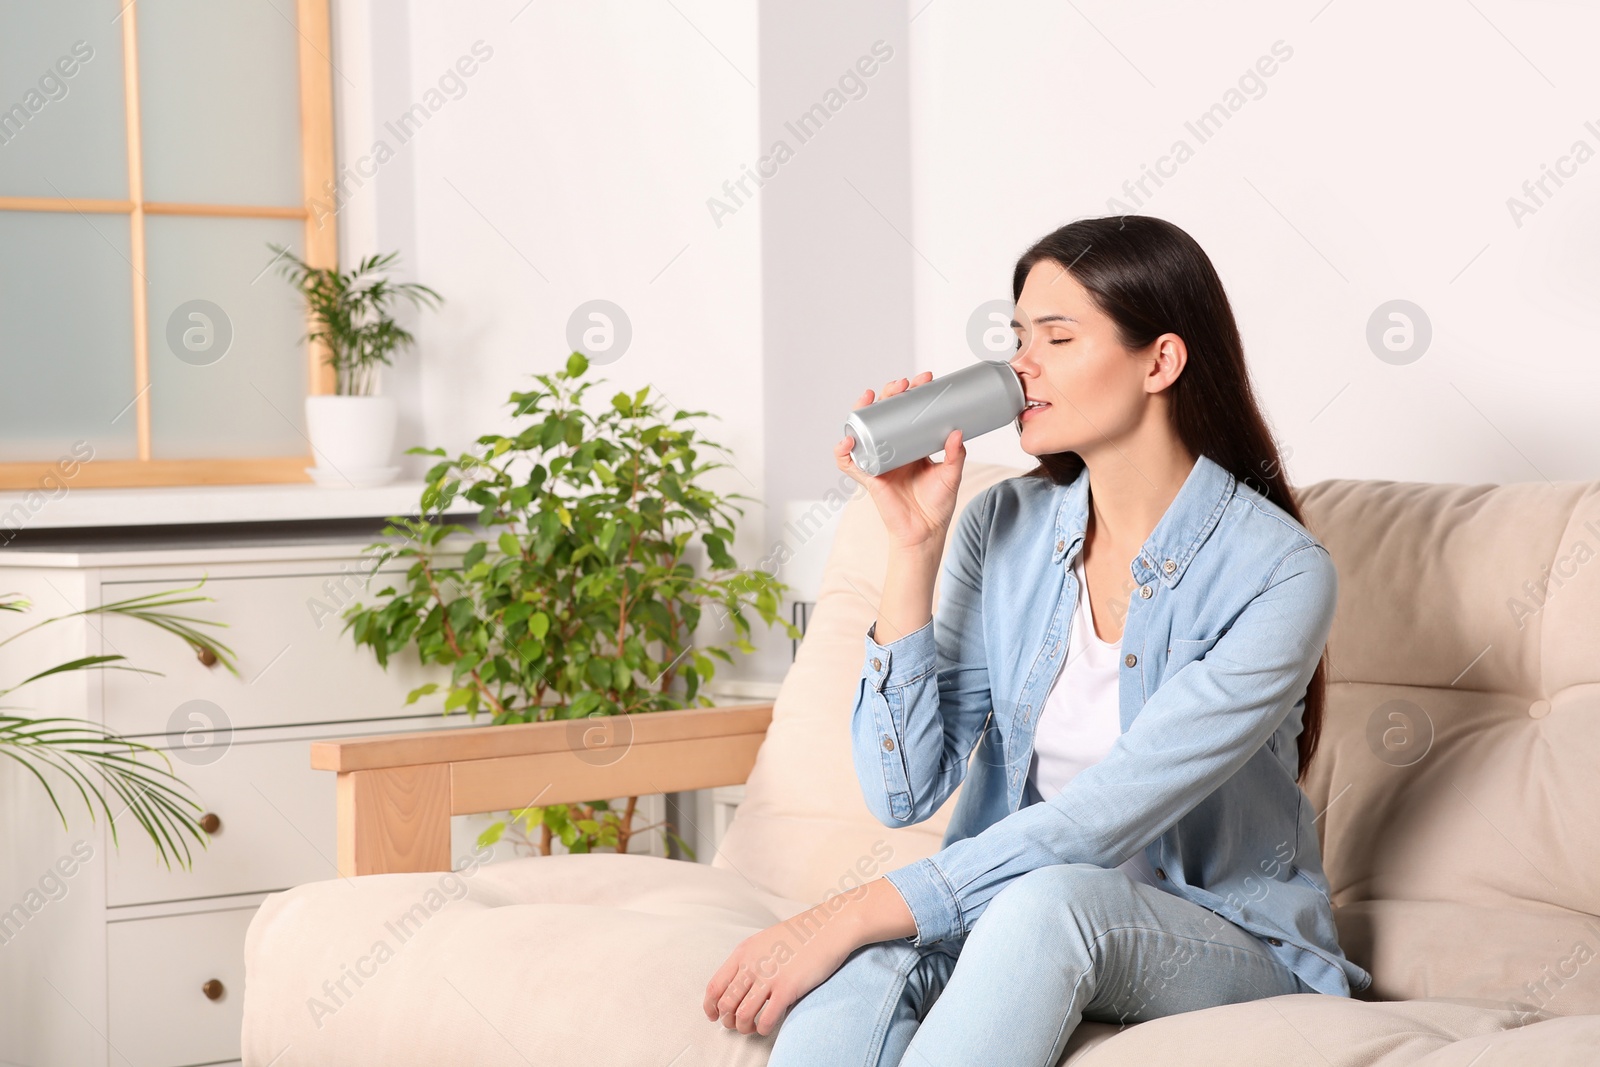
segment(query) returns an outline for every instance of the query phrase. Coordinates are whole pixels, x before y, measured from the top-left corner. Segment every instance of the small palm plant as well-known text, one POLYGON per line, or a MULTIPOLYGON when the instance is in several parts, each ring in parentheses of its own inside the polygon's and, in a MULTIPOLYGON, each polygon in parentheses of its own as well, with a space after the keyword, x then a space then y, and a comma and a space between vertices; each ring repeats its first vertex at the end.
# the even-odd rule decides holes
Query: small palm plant
POLYGON ((347 272, 310 266, 282 245, 270 244, 280 262, 279 271, 305 298, 312 325, 306 339, 326 346, 326 361, 334 366, 337 396, 374 396, 379 365, 390 365, 392 353, 415 342, 413 335, 394 320, 390 310, 397 299, 418 307, 437 307, 443 299, 436 291, 420 283, 390 281, 384 274, 396 265, 398 252, 368 256, 347 272))
MULTIPOLYGON (((195 817, 201 810, 185 783, 171 772, 171 759, 161 750, 119 736, 88 720, 61 717, 33 718, 11 713, 29 709, 0 705, 0 755, 19 763, 41 783, 65 828, 68 820, 44 771, 54 772, 76 789, 95 821, 97 809, 106 814, 114 846, 118 844, 116 820, 121 813, 112 811, 112 796, 131 812, 154 843, 160 859, 170 871, 174 857, 187 870, 193 859, 185 833, 205 847, 207 841, 195 817), (166 763, 165 769, 142 762, 146 753, 152 753, 166 763)), ((237 677, 232 650, 196 629, 195 625, 227 625, 174 613, 168 608, 213 598, 205 596, 180 596, 203 586, 203 578, 197 585, 129 598, 42 620, 0 639, 0 648, 40 628, 78 616, 119 615, 150 623, 211 654, 237 677)), ((122 655, 93 655, 58 664, 0 689, 0 698, 7 698, 47 677, 82 670, 124 670, 157 675, 161 672, 126 665, 122 655)), ((33 607, 26 596, 0 593, 0 612, 23 613, 33 607)))

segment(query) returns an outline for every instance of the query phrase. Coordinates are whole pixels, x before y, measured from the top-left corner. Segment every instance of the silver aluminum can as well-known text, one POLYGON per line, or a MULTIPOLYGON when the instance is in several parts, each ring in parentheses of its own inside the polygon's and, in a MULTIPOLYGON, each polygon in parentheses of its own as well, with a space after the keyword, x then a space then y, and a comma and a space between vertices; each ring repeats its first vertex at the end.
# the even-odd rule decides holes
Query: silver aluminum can
POLYGON ((877 476, 938 452, 951 431, 961 429, 964 442, 1015 421, 1027 405, 1023 384, 1008 362, 987 359, 851 412, 843 430, 856 441, 850 455, 858 467, 869 475, 877 476))

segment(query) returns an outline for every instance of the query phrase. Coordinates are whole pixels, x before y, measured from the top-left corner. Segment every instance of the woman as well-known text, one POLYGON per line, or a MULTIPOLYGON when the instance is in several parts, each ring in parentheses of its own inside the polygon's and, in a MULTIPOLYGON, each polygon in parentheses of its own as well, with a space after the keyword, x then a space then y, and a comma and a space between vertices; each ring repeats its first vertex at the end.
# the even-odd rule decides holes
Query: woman
MULTIPOLYGON (((965 782, 940 851, 745 940, 709 982, 705 1014, 744 1033, 778 1031, 770 1064, 962 1065, 995 1062, 1053 1067, 1080 1019, 1133 1022, 1226 1003, 1297 993, 1348 995, 1372 982, 1338 947, 1312 807, 1299 786, 1318 744, 1324 698, 1322 655, 1336 606, 1337 578, 1329 553, 1302 525, 1276 447, 1252 394, 1238 331, 1220 280, 1204 251, 1179 227, 1150 217, 1075 221, 1042 239, 1019 260, 1013 276, 1018 371, 1030 404, 1018 421, 1022 448, 1039 459, 1038 469, 983 490, 961 513, 946 551, 965 454, 959 430, 947 438, 942 463, 926 459, 874 478, 854 466, 849 436, 836 447, 837 465, 867 487, 892 544, 878 617, 868 632, 852 723, 855 767, 869 808, 889 827, 925 821, 965 782), (946 562, 937 620, 930 607, 939 559, 946 562)), ((926 373, 885 385, 883 398, 928 382, 926 373)))

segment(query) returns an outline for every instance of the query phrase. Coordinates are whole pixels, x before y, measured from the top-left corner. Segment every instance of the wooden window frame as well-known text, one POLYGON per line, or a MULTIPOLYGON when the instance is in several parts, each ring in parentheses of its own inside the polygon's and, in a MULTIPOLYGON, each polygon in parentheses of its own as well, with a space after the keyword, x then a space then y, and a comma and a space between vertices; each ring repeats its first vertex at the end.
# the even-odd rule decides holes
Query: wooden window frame
MULTIPOLYGON (((304 467, 315 461, 308 440, 305 452, 289 456, 164 460, 151 457, 151 437, 148 299, 141 281, 145 270, 145 219, 147 215, 284 219, 305 220, 305 261, 313 267, 337 267, 337 228, 333 215, 309 210, 332 188, 335 174, 330 17, 330 0, 296 0, 302 177, 302 204, 298 207, 216 205, 146 201, 143 196, 142 145, 136 3, 126 4, 121 13, 129 199, 115 200, 0 196, 0 211, 66 212, 127 215, 130 219, 130 245, 138 459, 81 462, 67 479, 73 487, 127 487, 310 482, 304 467)), ((59 461, 0 462, 0 489, 30 489, 65 476, 59 461)), ((309 395, 335 393, 335 376, 323 345, 307 344, 309 395)))

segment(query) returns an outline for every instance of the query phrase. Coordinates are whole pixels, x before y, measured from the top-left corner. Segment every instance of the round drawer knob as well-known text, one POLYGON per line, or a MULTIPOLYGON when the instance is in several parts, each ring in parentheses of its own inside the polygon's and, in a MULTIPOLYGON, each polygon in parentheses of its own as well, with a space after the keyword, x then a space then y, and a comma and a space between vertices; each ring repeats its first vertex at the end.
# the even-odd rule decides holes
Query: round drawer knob
POLYGON ((208 668, 215 666, 218 661, 216 654, 209 648, 202 646, 196 646, 196 654, 197 658, 202 665, 208 668))
POLYGON ((217 833, 221 826, 221 819, 214 813, 207 813, 202 815, 199 821, 199 825, 202 830, 208 834, 213 834, 217 833))
POLYGON ((202 984, 202 991, 207 998, 214 1001, 220 999, 223 995, 225 991, 224 984, 219 980, 215 979, 211 979, 202 984))

